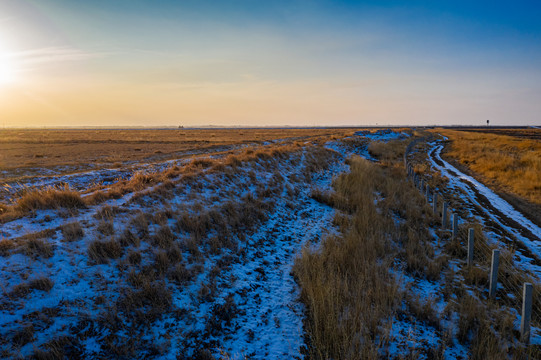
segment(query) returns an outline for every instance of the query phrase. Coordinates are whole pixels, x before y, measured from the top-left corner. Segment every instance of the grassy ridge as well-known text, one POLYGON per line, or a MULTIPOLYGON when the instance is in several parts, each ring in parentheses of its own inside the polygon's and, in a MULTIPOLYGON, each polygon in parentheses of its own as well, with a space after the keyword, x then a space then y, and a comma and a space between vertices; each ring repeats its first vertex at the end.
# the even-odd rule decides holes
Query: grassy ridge
MULTIPOLYGON (((377 144, 373 152, 381 154, 380 163, 372 163, 360 158, 350 158, 350 172, 337 178, 333 184, 334 192, 317 192, 313 198, 338 209, 334 223, 338 226, 340 234, 327 237, 318 248, 306 247, 295 263, 294 272, 301 288, 301 299, 307 309, 305 324, 307 335, 307 359, 415 359, 419 358, 440 359, 448 358, 447 349, 459 343, 468 349, 470 359, 520 359, 540 355, 537 347, 524 348, 518 341, 513 324, 516 318, 504 302, 489 301, 486 297, 486 270, 464 266, 464 229, 456 239, 451 239, 449 232, 439 229, 438 219, 432 212, 424 197, 407 181, 400 161, 405 143, 377 144), (431 332, 436 340, 431 346, 415 344, 416 328, 420 326, 431 332), (432 284, 437 289, 427 293, 415 285, 418 281, 432 284), (406 343, 396 331, 400 328, 411 334, 406 343), (398 345, 401 350, 399 354, 390 349, 398 345)), ((432 189, 442 179, 432 179, 430 183, 432 189)), ((479 229, 478 244, 486 241, 479 229)), ((509 259, 510 273, 518 271, 509 259)), ((480 228, 474 223, 463 226, 480 228)))
POLYGON ((384 239, 393 226, 392 221, 379 214, 374 203, 373 189, 377 181, 381 180, 381 174, 375 166, 359 158, 351 161, 351 172, 337 180, 338 193, 346 196, 334 197, 339 201, 345 202, 340 207, 348 210, 354 215, 350 220, 346 217, 337 218, 348 230, 343 237, 330 237, 323 243, 321 251, 314 251, 306 248, 296 264, 294 271, 302 286, 302 296, 310 311, 309 330, 312 356, 319 359, 334 358, 352 358, 353 354, 362 354, 363 358, 376 355, 378 346, 376 338, 384 335, 378 325, 387 318, 396 306, 399 299, 397 282, 387 271, 392 251, 390 243, 384 239), (354 341, 369 338, 370 342, 354 341))

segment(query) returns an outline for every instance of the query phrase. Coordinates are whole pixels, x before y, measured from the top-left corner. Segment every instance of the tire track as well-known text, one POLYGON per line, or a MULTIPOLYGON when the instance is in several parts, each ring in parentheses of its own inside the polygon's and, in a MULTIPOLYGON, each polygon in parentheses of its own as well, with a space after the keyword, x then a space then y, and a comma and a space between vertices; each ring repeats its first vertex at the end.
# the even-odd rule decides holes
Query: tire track
POLYGON ((472 207, 481 211, 475 211, 470 207, 471 213, 478 213, 483 219, 488 228, 493 228, 494 232, 501 236, 501 240, 516 247, 522 252, 524 256, 528 257, 534 265, 541 266, 541 228, 531 222, 521 213, 487 187, 472 177, 463 173, 441 158, 442 144, 434 143, 432 147, 428 152, 428 158, 434 168, 440 171, 442 175, 448 177, 450 186, 454 188, 463 190, 467 197, 466 202, 471 203, 472 207))

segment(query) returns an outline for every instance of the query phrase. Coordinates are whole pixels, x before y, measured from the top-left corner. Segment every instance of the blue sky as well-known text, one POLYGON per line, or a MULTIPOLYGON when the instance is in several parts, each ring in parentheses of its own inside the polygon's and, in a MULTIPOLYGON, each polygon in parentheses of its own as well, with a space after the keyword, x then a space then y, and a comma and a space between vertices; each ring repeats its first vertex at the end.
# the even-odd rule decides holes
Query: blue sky
POLYGON ((221 125, 382 125, 483 124, 488 118, 496 125, 541 124, 541 101, 541 6, 539 2, 377 1, 242 1, 42 0, 38 1, 0 0, 0 58, 4 52, 4 72, 14 72, 9 84, 0 85, 0 114, 4 122, 17 126, 107 125, 221 125))

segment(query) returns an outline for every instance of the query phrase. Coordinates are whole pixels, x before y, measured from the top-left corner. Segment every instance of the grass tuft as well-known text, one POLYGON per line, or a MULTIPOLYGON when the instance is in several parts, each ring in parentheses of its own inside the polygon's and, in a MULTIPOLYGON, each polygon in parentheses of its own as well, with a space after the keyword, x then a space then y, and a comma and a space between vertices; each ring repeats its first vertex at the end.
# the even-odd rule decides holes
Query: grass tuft
POLYGON ((80 223, 78 222, 74 222, 66 224, 62 228, 62 232, 64 239, 64 240, 69 242, 81 239, 84 235, 84 232, 82 227, 80 223))
POLYGON ((122 248, 118 241, 111 239, 113 240, 103 241, 96 240, 91 243, 88 248, 88 254, 90 258, 94 261, 99 264, 104 264, 109 262, 109 259, 116 259, 122 256, 122 248))
POLYGON ((77 208, 85 208, 85 204, 77 191, 72 190, 67 186, 63 187, 52 187, 44 189, 36 189, 28 190, 16 201, 15 209, 24 212, 45 209, 53 209, 66 208, 70 209, 77 208))

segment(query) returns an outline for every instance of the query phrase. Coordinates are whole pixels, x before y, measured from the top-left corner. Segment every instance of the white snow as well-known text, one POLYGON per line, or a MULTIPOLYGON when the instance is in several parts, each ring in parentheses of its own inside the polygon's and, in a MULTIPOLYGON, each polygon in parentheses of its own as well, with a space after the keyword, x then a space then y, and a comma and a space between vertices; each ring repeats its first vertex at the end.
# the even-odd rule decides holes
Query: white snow
MULTIPOLYGON (((201 286, 207 282, 210 271, 221 257, 205 254, 204 271, 186 286, 167 285, 172 291, 173 307, 187 313, 182 317, 167 313, 152 324, 144 339, 162 348, 162 354, 156 358, 175 359, 179 353, 197 348, 196 340, 205 333, 213 308, 224 304, 228 296, 233 298, 236 311, 231 323, 222 325, 224 330, 207 338, 209 345, 217 344, 211 351, 216 355, 226 351, 233 359, 247 356, 269 359, 302 358, 301 348, 304 344, 302 321, 303 317, 303 305, 298 301, 299 290, 290 272, 295 258, 305 243, 318 243, 324 234, 333 230, 331 225, 335 210, 310 198, 311 188, 301 183, 304 157, 294 162, 287 160, 280 163, 280 175, 284 177, 283 189, 290 185, 297 191, 294 202, 290 201, 285 191, 275 198, 275 204, 269 218, 239 244, 246 249, 241 262, 235 261, 217 276, 217 294, 209 301, 201 301, 197 295, 201 286)), ((45 308, 58 309, 58 314, 50 319, 52 323, 36 331, 34 340, 18 349, 20 356, 29 356, 36 348, 60 335, 70 333, 69 329, 83 319, 97 319, 105 314, 107 308, 95 302, 98 295, 105 295, 107 304, 113 304, 119 298, 126 281, 114 259, 108 264, 97 265, 88 260, 87 247, 97 237, 108 238, 95 231, 99 221, 94 215, 105 205, 120 207, 124 212, 114 217, 114 227, 118 235, 129 225, 130 218, 140 211, 148 213, 163 205, 149 198, 143 202, 132 201, 134 193, 129 193, 120 198, 83 210, 61 219, 56 210, 38 210, 32 215, 3 224, 0 236, 12 239, 47 229, 55 229, 55 235, 45 240, 54 246, 54 256, 49 259, 39 258, 35 260, 21 254, 15 254, 2 258, 0 269, 4 296, 0 303, 5 305, 0 312, 0 337, 8 339, 25 324, 30 313, 40 313, 45 308), (50 292, 32 291, 25 299, 15 300, 6 296, 16 285, 41 276, 47 277, 55 282, 50 292), (84 224, 85 234, 83 239, 66 243, 60 230, 63 225, 74 221, 84 224), (23 274, 31 274, 28 279, 23 278, 23 274)), ((195 183, 177 188, 172 198, 165 202, 172 209, 194 209, 198 203, 204 209, 211 209, 219 206, 234 194, 238 197, 255 192, 255 185, 244 170, 238 175, 202 174, 195 183)), ((347 155, 347 149, 342 147, 330 169, 312 174, 312 186, 329 189, 334 176, 348 169, 342 154, 347 155)), ((81 344, 87 356, 103 356, 103 338, 109 333, 109 329, 101 329, 99 333, 87 336, 81 344)), ((260 183, 269 183, 275 175, 275 168, 268 169, 261 161, 251 168, 260 183)), ((148 264, 155 249, 144 240, 138 250, 143 254, 143 264, 148 264)), ((61 180, 69 184, 86 183, 89 173, 81 174, 83 181, 75 175, 63 176, 61 180)), ((153 224, 149 227, 150 237, 159 227, 153 224)), ((0 342, 0 350, 8 344, 0 342)), ((186 253, 183 258, 189 259, 191 255, 186 253)), ((123 336, 121 331, 116 336, 123 336)))
MULTIPOLYGON (((459 188, 468 194, 470 199, 482 207, 479 202, 475 200, 475 196, 470 188, 461 181, 466 181, 473 185, 476 189, 490 201, 491 205, 516 222, 530 231, 535 236, 541 240, 541 228, 536 225, 524 216, 511 205, 487 187, 472 177, 463 173, 441 158, 441 151, 444 145, 436 145, 430 152, 438 161, 437 163, 429 156, 431 164, 435 169, 441 171, 442 175, 447 177, 453 187, 459 188), (442 162, 443 166, 439 166, 438 162, 442 162)), ((541 257, 541 242, 535 242, 522 235, 519 230, 506 225, 500 217, 484 208, 485 213, 519 239, 535 254, 541 257)))
POLYGON ((404 132, 400 132, 394 131, 390 129, 381 129, 383 130, 378 130, 374 132, 368 131, 370 130, 356 132, 354 135, 358 136, 372 140, 382 141, 386 141, 406 138, 410 135, 404 132))

